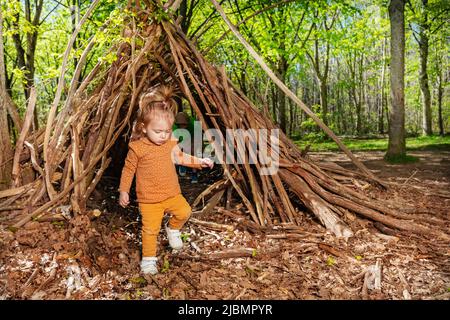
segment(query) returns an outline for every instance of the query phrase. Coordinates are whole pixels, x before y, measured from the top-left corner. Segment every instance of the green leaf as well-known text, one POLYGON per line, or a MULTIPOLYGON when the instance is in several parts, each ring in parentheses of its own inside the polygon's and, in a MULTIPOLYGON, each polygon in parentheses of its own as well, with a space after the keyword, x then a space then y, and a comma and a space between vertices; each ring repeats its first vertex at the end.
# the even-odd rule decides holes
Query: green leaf
POLYGON ((190 235, 189 233, 182 233, 181 236, 181 238, 183 242, 188 242, 190 235))
POLYGON ((135 278, 130 278, 128 281, 132 283, 141 285, 145 285, 147 284, 147 280, 143 277, 137 277, 135 278))
POLYGON ((326 263, 327 263, 328 266, 333 266, 336 262, 334 258, 330 256, 329 256, 326 263))
POLYGON ((170 268, 170 264, 167 258, 165 257, 164 259, 163 266, 161 270, 162 274, 163 273, 167 272, 170 268))

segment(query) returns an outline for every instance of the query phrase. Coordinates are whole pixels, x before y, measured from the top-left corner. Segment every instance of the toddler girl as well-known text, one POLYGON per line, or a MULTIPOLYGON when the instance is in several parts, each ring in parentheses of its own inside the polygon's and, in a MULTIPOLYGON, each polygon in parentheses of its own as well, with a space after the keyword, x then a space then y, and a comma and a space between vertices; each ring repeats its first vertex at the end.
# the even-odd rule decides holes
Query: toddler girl
POLYGON ((143 95, 139 103, 139 113, 135 123, 129 145, 129 149, 121 177, 119 189, 120 193, 119 204, 124 207, 129 204, 129 191, 134 175, 136 175, 136 187, 137 199, 142 217, 142 251, 141 269, 143 273, 155 274, 158 272, 156 262, 157 237, 159 233, 164 213, 171 213, 171 217, 165 228, 170 246, 174 249, 180 249, 184 246, 180 236, 180 230, 190 216, 191 207, 182 195, 175 167, 175 163, 193 168, 200 169, 207 167, 212 168, 214 164, 212 160, 205 158, 199 158, 183 153, 178 146, 176 141, 172 136, 172 129, 176 104, 172 94, 172 89, 161 86, 143 95))

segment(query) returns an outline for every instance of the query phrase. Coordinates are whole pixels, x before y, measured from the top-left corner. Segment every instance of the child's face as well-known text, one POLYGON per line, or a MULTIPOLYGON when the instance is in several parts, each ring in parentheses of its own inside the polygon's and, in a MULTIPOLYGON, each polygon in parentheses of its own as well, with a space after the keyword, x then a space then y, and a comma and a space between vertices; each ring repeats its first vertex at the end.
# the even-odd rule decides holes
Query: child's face
POLYGON ((170 139, 172 131, 172 126, 169 120, 160 118, 156 118, 151 121, 143 131, 150 140, 157 145, 161 145, 165 143, 170 139))

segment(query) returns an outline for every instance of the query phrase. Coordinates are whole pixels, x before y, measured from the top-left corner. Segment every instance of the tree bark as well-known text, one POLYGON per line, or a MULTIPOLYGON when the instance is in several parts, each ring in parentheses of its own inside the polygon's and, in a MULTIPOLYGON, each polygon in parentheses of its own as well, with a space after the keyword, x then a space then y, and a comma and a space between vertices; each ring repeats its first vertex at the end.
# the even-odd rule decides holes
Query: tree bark
MULTIPOLYGON (((286 107, 286 97, 284 93, 283 93, 281 89, 278 90, 279 107, 278 114, 279 112, 280 125, 280 129, 285 133, 287 133, 287 128, 286 107)), ((279 75, 284 84, 285 80, 286 82, 286 75, 288 66, 286 58, 282 55, 279 61, 278 69, 279 75)))
POLYGON ((379 101, 378 118, 378 131, 380 134, 384 134, 384 111, 386 107, 385 90, 386 67, 386 54, 387 40, 385 37, 383 41, 382 54, 382 58, 383 60, 381 77, 380 84, 381 92, 381 96, 379 101))
POLYGON ((438 90, 437 94, 438 112, 438 113, 439 135, 444 136, 445 134, 443 121, 442 108, 443 93, 444 93, 442 82, 443 80, 442 74, 442 70, 439 66, 438 69, 438 90))
POLYGON ((423 135, 432 135, 432 122, 431 101, 431 97, 428 78, 428 73, 427 69, 429 49, 429 25, 427 8, 428 4, 428 0, 422 0, 423 7, 422 10, 423 10, 422 19, 420 25, 420 30, 418 42, 419 42, 420 64, 420 72, 419 79, 423 105, 423 118, 422 129, 423 135))
POLYGON ((8 93, 6 89, 5 68, 4 58, 3 33, 3 17, 1 9, 0 12, 0 150, 2 150, 0 153, 0 190, 2 190, 9 187, 11 180, 12 164, 11 160, 2 165, 4 162, 12 157, 12 149, 8 127, 7 116, 7 106, 8 102, 7 101, 8 93))
POLYGON ((404 156, 406 152, 405 133, 405 117, 404 94, 404 74, 405 66, 404 62, 405 50, 405 35, 404 12, 405 4, 404 0, 391 0, 389 7, 389 11, 391 35, 391 63, 390 67, 391 75, 391 104, 389 130, 389 139, 388 144, 387 157, 393 157, 404 156))
POLYGON ((323 73, 320 69, 320 64, 319 43, 317 39, 315 41, 315 47, 314 58, 308 54, 313 64, 317 79, 319 83, 320 103, 321 107, 322 119, 326 126, 328 124, 328 86, 329 60, 330 46, 328 42, 326 44, 326 52, 323 73))
POLYGON ((327 83, 327 79, 324 78, 320 80, 320 102, 322 110, 322 117, 323 121, 327 126, 328 124, 328 100, 327 83))

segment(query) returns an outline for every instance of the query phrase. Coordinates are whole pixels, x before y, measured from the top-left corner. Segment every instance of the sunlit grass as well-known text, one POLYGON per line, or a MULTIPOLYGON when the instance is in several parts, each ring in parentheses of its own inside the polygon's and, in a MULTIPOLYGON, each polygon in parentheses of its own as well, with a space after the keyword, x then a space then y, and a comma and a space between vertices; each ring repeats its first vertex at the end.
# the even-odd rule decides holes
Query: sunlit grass
MULTIPOLYGON (((412 137, 406 139, 406 147, 408 151, 423 150, 450 151, 450 135, 445 136, 430 136, 412 137)), ((388 138, 376 139, 366 139, 344 138, 341 141, 352 151, 386 151, 388 146, 388 138)), ((340 149, 334 141, 312 142, 299 139, 294 141, 301 149, 305 148, 307 145, 311 145, 310 151, 337 151, 340 149)))

